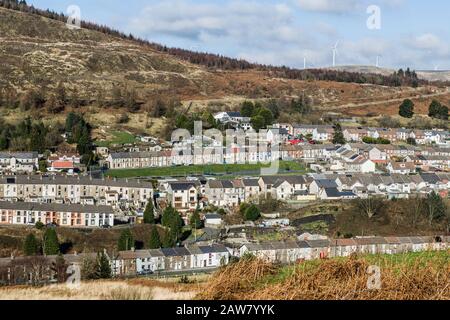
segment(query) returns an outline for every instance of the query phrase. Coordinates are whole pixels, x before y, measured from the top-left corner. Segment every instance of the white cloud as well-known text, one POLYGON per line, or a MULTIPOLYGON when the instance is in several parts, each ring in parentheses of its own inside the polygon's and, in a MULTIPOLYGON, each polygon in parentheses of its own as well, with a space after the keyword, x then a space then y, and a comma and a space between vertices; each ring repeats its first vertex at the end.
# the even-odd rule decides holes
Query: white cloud
POLYGON ((357 0, 296 0, 301 9, 309 11, 319 12, 334 13, 340 13, 353 11, 360 8, 361 3, 357 0))
POLYGON ((222 5, 214 4, 196 3, 193 1, 168 0, 161 2, 155 2, 147 6, 140 15, 131 21, 130 28, 136 32, 149 35, 160 34, 192 39, 208 38, 208 36, 248 38, 260 35, 268 35, 275 38, 275 31, 279 31, 281 39, 291 38, 294 33, 300 33, 291 25, 292 15, 291 9, 283 4, 269 5, 257 2, 230 2, 222 5))
POLYGON ((426 49, 430 50, 437 49, 441 48, 444 44, 441 41, 439 37, 435 35, 430 33, 426 33, 418 36, 413 39, 412 46, 413 46, 419 49, 426 49))
MULTIPOLYGON (((329 66, 332 62, 332 45, 339 39, 339 53, 337 59, 338 65, 359 64, 375 64, 377 54, 383 56, 382 64, 386 66, 410 66, 415 69, 437 63, 448 66, 450 48, 448 44, 435 34, 427 33, 407 37, 397 36, 389 39, 362 34, 360 39, 351 38, 334 24, 338 17, 328 20, 315 19, 310 25, 306 25, 304 20, 299 19, 299 12, 305 14, 293 1, 311 10, 335 13, 354 10, 372 0, 355 1, 351 0, 289 0, 285 3, 262 1, 245 1, 207 2, 192 0, 170 0, 160 1, 152 0, 138 16, 131 20, 127 31, 152 40, 161 38, 163 43, 171 42, 177 46, 194 47, 198 51, 206 51, 244 58, 253 62, 276 65, 286 65, 294 67, 303 67, 303 58, 306 54, 309 67, 329 66)), ((397 5, 401 5, 402 0, 396 0, 397 5)), ((365 20, 361 18, 361 23, 364 27, 365 20)), ((364 8, 362 14, 366 13, 364 8)))

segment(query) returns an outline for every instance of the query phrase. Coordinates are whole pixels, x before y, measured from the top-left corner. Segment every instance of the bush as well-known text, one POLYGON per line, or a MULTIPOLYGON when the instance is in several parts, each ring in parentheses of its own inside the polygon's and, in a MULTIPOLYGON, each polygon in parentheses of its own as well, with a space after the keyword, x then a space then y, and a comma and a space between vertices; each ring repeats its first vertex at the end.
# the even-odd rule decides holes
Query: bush
POLYGON ((390 140, 382 138, 375 138, 377 139, 370 137, 365 137, 362 139, 364 143, 369 144, 386 144, 386 145, 391 143, 390 140))
POLYGON ((254 205, 249 206, 245 212, 245 219, 248 221, 255 221, 259 219, 261 215, 258 207, 254 205))
POLYGON ((128 115, 129 114, 124 113, 120 115, 117 120, 117 123, 120 124, 128 123, 130 119, 128 115))
POLYGON ((44 224, 42 222, 38 221, 37 223, 36 221, 35 227, 36 229, 41 230, 44 228, 44 224))
POLYGON ((409 99, 405 99, 399 108, 399 114, 401 117, 408 118, 412 118, 414 115, 414 103, 409 99))
POLYGON ((262 196, 260 199, 258 208, 263 212, 268 213, 278 212, 277 211, 284 209, 285 205, 285 203, 279 200, 275 199, 270 195, 266 197, 262 196))
POLYGON ((225 209, 221 208, 217 210, 217 212, 218 214, 224 216, 222 215, 226 215, 226 213, 225 209))

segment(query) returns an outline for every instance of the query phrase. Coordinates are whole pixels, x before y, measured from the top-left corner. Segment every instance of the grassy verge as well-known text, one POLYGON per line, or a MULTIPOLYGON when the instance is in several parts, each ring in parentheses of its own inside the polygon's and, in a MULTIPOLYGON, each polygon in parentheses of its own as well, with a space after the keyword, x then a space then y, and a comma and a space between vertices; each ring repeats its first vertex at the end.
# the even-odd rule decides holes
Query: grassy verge
POLYGON ((136 141, 136 137, 133 135, 127 132, 121 131, 114 131, 110 133, 114 136, 111 140, 103 141, 96 141, 95 144, 100 147, 109 147, 112 145, 117 144, 119 145, 128 144, 132 143, 136 141))
MULTIPOLYGON (((180 176, 212 174, 223 174, 230 178, 241 174, 244 175, 259 175, 258 170, 269 167, 269 165, 257 164, 233 164, 229 165, 207 165, 183 166, 160 168, 125 169, 121 170, 109 170, 106 175, 110 177, 122 178, 154 176, 180 176)), ((284 173, 294 172, 297 174, 305 173, 306 171, 305 166, 297 162, 281 161, 280 164, 280 171, 284 173)))

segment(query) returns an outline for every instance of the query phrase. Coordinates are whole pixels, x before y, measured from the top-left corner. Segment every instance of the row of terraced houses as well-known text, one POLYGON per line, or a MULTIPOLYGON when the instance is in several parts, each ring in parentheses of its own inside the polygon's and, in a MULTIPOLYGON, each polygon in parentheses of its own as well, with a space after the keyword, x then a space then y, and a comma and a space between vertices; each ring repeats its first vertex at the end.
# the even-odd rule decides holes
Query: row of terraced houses
MULTIPOLYGON (((183 247, 159 249, 122 251, 116 254, 106 254, 110 262, 113 277, 134 277, 142 275, 193 272, 213 270, 230 262, 232 257, 239 258, 249 254, 261 259, 276 263, 287 264, 300 263, 305 260, 312 260, 339 257, 347 257, 353 254, 395 254, 413 252, 436 251, 444 251, 450 248, 450 237, 439 236, 433 237, 364 237, 349 239, 308 239, 293 241, 276 241, 244 244, 240 247, 227 247, 223 244, 193 245, 183 247)), ((31 283, 36 284, 54 282, 56 278, 53 266, 56 260, 56 256, 47 256, 43 257, 18 257, 0 258, 0 285, 7 285, 31 283)), ((67 264, 80 267, 86 258, 95 259, 96 254, 89 253, 73 254, 63 256, 67 264)))

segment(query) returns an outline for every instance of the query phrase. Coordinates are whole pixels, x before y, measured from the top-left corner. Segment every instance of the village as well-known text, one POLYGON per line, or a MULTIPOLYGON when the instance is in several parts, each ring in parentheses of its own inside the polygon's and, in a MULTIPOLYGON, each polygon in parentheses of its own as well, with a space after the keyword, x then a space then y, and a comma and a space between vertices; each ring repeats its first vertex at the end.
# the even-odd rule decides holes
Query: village
MULTIPOLYGON (((333 239, 312 237, 301 238, 297 241, 277 242, 268 242, 256 244, 247 244, 237 247, 227 247, 221 244, 201 245, 191 245, 183 247, 158 249, 121 251, 115 254, 102 253, 111 271, 110 277, 121 278, 144 276, 171 276, 211 272, 229 263, 234 259, 243 259, 247 256, 253 256, 266 261, 285 265, 309 260, 348 257, 354 254, 395 254, 434 251, 445 251, 449 249, 450 237, 363 237, 352 239, 333 239)), ((55 268, 55 264, 58 259, 62 259, 64 266, 79 269, 87 260, 95 261, 98 257, 97 253, 76 253, 59 256, 0 258, 0 285, 31 284, 47 284, 57 281, 58 272, 55 268)))
MULTIPOLYGON (((131 245, 124 250, 105 252, 114 277, 127 277, 185 272, 208 272, 249 254, 274 262, 289 264, 297 261, 349 256, 353 253, 388 254, 448 249, 449 238, 444 235, 403 237, 358 236, 334 239, 322 234, 299 233, 287 240, 258 240, 244 235, 251 230, 263 233, 268 230, 293 228, 286 214, 263 212, 241 225, 227 223, 227 216, 268 199, 282 205, 287 212, 313 204, 340 201, 365 200, 426 199, 431 193, 447 200, 450 189, 450 135, 448 131, 353 127, 325 125, 295 125, 278 123, 255 134, 248 119, 237 112, 220 112, 214 118, 228 127, 226 140, 217 131, 191 136, 189 132, 183 132, 183 137, 174 134, 172 141, 161 141, 152 137, 139 137, 134 143, 95 147, 95 154, 99 157, 100 169, 93 171, 81 163, 81 156, 75 152, 56 152, 45 155, 34 152, 0 152, 0 226, 32 227, 39 224, 49 227, 98 229, 121 228, 145 223, 145 212, 150 205, 156 218, 161 218, 169 208, 175 210, 186 226, 192 224, 192 218, 196 213, 207 233, 182 242, 175 241, 173 247, 138 249, 131 245), (204 170, 197 174, 175 174, 178 168, 205 168, 209 166, 229 166, 225 173, 204 170), (168 174, 148 174, 148 169, 169 169, 168 174), (276 171, 272 174, 265 171, 275 164, 276 171), (255 165, 250 169, 241 165, 249 163, 255 165)), ((57 256, 46 255, 37 260, 19 256, 0 259, 3 283, 20 283, 24 278, 14 271, 17 266, 42 267, 40 275, 50 281, 55 277, 49 268, 57 256)), ((64 253, 65 262, 79 266, 86 257, 95 257, 96 253, 64 253)))

